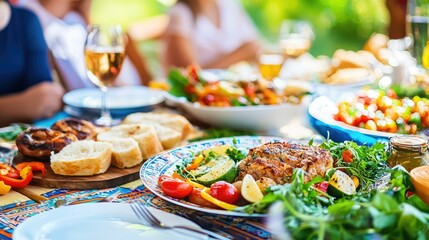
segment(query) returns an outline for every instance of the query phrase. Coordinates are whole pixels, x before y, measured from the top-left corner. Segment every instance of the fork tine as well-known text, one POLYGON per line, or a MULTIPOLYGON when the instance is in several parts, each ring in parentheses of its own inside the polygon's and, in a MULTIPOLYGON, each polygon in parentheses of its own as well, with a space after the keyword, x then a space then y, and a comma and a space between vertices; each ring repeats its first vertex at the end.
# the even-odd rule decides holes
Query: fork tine
POLYGON ((145 215, 146 216, 151 219, 152 222, 156 223, 156 225, 161 226, 162 224, 150 211, 147 207, 141 204, 138 204, 138 205, 141 209, 145 215))
POLYGON ((143 210, 141 206, 138 202, 135 202, 131 204, 132 209, 136 215, 137 215, 140 220, 142 220, 152 226, 159 226, 156 221, 153 220, 153 219, 146 215, 146 214, 143 210))

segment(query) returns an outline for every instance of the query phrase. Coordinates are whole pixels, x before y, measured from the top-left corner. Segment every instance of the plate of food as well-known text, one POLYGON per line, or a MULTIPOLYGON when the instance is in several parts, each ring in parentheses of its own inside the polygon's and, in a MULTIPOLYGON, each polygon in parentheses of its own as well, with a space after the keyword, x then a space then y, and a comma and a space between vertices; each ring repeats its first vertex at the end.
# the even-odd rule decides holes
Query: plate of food
MULTIPOLYGON (((152 107, 163 102, 164 98, 162 91, 150 89, 142 86, 129 86, 125 87, 110 88, 107 95, 107 106, 114 115, 126 115, 134 112, 151 110, 152 107)), ((79 89, 66 93, 63 98, 64 103, 76 111, 91 113, 99 113, 101 108, 101 91, 96 88, 85 88, 83 89, 79 89)))
POLYGON ((146 161, 140 170, 140 177, 144 185, 156 195, 169 202, 190 209, 212 214, 246 217, 273 217, 271 208, 278 202, 282 207, 274 214, 282 217, 278 220, 294 239, 308 239, 317 235, 322 239, 337 237, 342 239, 352 235, 360 239, 370 236, 392 237, 400 235, 405 239, 420 234, 428 234, 426 226, 428 207, 418 195, 406 192, 413 189, 408 172, 399 166, 391 168, 388 164, 390 154, 387 144, 379 143, 372 146, 360 146, 354 142, 349 141, 338 143, 328 139, 316 144, 311 141, 307 143, 270 137, 244 137, 225 138, 199 142, 162 153, 146 161), (408 224, 401 224, 397 219, 408 216, 416 221, 415 230, 410 233, 408 224), (389 214, 390 208, 386 208, 386 204, 397 209, 389 214), (380 219, 387 215, 395 220, 380 219), (405 212, 410 206, 414 211, 405 212), (394 233, 384 229, 396 229, 394 233), (420 219, 424 215, 425 220, 420 219))
POLYGON ((356 93, 348 92, 344 92, 335 100, 323 96, 315 99, 310 105, 308 111, 312 125, 323 135, 327 135, 327 131, 331 131, 331 136, 337 140, 354 140, 363 143, 373 143, 378 140, 382 140, 386 141, 391 137, 400 134, 415 134, 424 133, 425 129, 429 127, 429 115, 427 110, 429 107, 429 99, 417 96, 409 97, 401 93, 398 97, 395 90, 391 89, 386 91, 369 89, 370 90, 362 90, 356 93))
POLYGON ((287 124, 294 119, 305 116, 305 112, 311 98, 310 94, 312 92, 310 84, 301 82, 285 82, 282 84, 252 80, 231 80, 207 81, 201 76, 196 68, 191 66, 186 69, 174 69, 170 70, 168 77, 171 87, 169 93, 165 96, 169 103, 183 108, 194 117, 201 121, 214 126, 228 128, 244 130, 268 130, 277 129, 287 124))

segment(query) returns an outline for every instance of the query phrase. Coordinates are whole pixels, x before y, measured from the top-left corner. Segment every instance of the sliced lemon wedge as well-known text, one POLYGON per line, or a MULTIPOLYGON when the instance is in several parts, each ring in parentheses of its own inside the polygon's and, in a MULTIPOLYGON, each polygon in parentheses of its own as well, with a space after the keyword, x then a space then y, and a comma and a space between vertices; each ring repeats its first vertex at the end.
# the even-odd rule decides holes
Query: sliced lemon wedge
POLYGON ((241 190, 241 194, 243 198, 249 202, 253 203, 261 201, 263 197, 263 195, 261 191, 253 177, 249 174, 247 174, 243 179, 241 190))

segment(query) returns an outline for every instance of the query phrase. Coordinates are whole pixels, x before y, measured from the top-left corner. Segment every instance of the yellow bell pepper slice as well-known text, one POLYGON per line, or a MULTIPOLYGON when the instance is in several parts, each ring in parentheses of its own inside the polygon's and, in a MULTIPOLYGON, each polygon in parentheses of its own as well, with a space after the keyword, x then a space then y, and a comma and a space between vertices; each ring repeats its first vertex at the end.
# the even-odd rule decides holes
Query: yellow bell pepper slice
POLYGON ((227 210, 232 210, 238 207, 238 206, 221 201, 213 197, 209 194, 209 188, 204 188, 201 192, 201 197, 206 200, 216 205, 217 206, 227 210))
POLYGON ((0 181, 0 195, 4 195, 6 194, 10 191, 11 187, 12 186, 7 185, 2 181, 0 181))
POLYGON ((190 184, 195 188, 202 189, 207 188, 203 185, 192 181, 193 180, 187 179, 186 178, 186 182, 190 184))
POLYGON ((204 158, 203 155, 198 155, 189 166, 186 167, 186 171, 187 169, 188 171, 197 169, 204 158))

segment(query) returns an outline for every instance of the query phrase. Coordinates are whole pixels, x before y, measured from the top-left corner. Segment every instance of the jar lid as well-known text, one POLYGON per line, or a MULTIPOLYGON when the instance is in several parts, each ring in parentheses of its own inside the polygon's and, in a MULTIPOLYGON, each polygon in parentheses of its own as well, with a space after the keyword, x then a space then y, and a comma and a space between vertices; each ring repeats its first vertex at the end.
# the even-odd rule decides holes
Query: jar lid
POLYGON ((390 138, 390 143, 393 147, 412 151, 420 151, 427 147, 428 145, 428 141, 425 137, 416 135, 402 135, 398 136, 395 136, 390 138))

